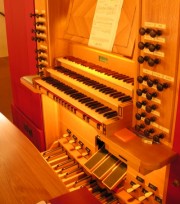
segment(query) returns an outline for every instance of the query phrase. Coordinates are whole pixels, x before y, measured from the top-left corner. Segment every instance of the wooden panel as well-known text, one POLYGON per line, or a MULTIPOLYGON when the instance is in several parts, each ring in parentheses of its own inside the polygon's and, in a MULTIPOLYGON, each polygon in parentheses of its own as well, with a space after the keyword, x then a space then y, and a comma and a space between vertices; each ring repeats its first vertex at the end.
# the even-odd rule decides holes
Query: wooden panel
POLYGON ((13 123, 24 133, 27 137, 36 147, 39 151, 45 151, 46 147, 45 144, 44 131, 40 129, 39 129, 22 113, 16 106, 12 106, 13 119, 13 123))
MULTIPOLYGON (((88 44, 88 42, 90 34, 94 16, 97 0, 86 1, 76 0, 71 0, 69 8, 67 27, 65 38, 79 43, 88 44)), ((124 0, 124 2, 118 26, 117 33, 113 49, 113 52, 115 52, 123 55, 132 56, 134 46, 135 36, 134 28, 135 22, 136 1, 126 0, 124 0)))
MULTIPOLYGON (((153 45, 160 44, 161 48, 160 48, 159 52, 148 52, 148 49, 143 49, 140 53, 141 56, 146 56, 152 59, 159 59, 161 63, 150 66, 146 61, 140 65, 140 76, 147 76, 150 80, 154 81, 156 80, 162 84, 168 84, 168 88, 165 88, 161 91, 158 90, 156 84, 153 82, 153 86, 148 85, 146 81, 138 84, 138 88, 142 89, 146 88, 148 93, 156 92, 158 97, 155 97, 151 100, 147 100, 146 94, 138 97, 138 101, 146 100, 147 104, 151 106, 151 105, 155 104, 157 107, 156 111, 150 113, 146 112, 146 118, 154 116, 157 118, 154 124, 146 125, 143 131, 152 128, 156 129, 155 130, 154 134, 159 134, 163 133, 165 137, 164 138, 163 142, 169 145, 172 145, 173 137, 173 133, 172 129, 174 117, 174 113, 176 104, 176 97, 177 83, 178 69, 177 71, 178 63, 178 49, 177 45, 179 41, 178 39, 179 35, 179 10, 180 2, 178 1, 169 2, 168 0, 162 2, 162 0, 156 0, 153 4, 150 0, 142 1, 142 21, 141 26, 146 29, 147 28, 162 31, 162 36, 150 37, 150 34, 141 35, 140 41, 144 43, 155 44, 153 45)), ((145 105, 142 109, 137 109, 138 114, 145 111, 145 105)), ((142 120, 136 121, 139 125, 142 120)))
POLYGON ((97 0, 86 1, 80 2, 79 0, 75 0, 70 4, 73 5, 69 8, 70 16, 67 29, 67 34, 74 36, 76 36, 82 38, 89 38, 90 33, 93 19, 94 14, 97 0))
POLYGON ((36 203, 42 200, 48 200, 67 192, 66 188, 44 160, 38 151, 24 135, 11 123, 0 113, 0 146, 1 164, 0 173, 1 177, 0 182, 0 203, 10 203, 17 204, 21 203, 25 204, 36 203))
POLYGON ((137 36, 136 30, 137 22, 136 20, 138 12, 137 9, 137 5, 136 1, 126 0, 125 0, 123 6, 121 15, 117 31, 114 45, 113 50, 113 52, 122 54, 123 55, 132 56, 135 40, 136 34, 137 36))

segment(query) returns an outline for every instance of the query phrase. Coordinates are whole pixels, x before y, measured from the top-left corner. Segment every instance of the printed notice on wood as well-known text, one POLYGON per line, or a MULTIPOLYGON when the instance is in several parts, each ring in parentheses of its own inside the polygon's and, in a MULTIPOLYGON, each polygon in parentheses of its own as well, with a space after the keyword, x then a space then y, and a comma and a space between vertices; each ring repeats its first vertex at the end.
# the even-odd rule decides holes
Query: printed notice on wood
POLYGON ((88 45, 92 47, 98 48, 102 50, 108 51, 112 51, 113 46, 115 38, 119 20, 123 3, 123 0, 98 0, 97 3, 92 26, 88 45))

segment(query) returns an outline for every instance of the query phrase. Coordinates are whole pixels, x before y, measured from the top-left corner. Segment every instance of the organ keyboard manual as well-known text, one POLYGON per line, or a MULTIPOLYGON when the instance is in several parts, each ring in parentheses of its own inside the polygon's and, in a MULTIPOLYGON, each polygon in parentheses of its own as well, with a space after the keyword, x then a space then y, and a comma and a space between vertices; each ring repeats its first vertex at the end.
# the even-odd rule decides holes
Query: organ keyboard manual
POLYGON ((177 153, 173 148, 176 126, 176 114, 178 106, 179 74, 179 50, 178 45, 180 41, 179 30, 180 1, 145 0, 141 1, 121 0, 35 0, 35 12, 31 15, 35 21, 35 33, 33 38, 37 45, 37 76, 25 76, 21 78, 22 84, 41 96, 45 134, 46 150, 40 154, 65 185, 69 192, 73 192, 85 187, 100 203, 145 204, 170 204, 168 196, 168 180, 172 163, 177 160, 177 153), (112 46, 101 44, 103 40, 111 40, 112 46), (109 33, 113 29, 114 34, 109 33))

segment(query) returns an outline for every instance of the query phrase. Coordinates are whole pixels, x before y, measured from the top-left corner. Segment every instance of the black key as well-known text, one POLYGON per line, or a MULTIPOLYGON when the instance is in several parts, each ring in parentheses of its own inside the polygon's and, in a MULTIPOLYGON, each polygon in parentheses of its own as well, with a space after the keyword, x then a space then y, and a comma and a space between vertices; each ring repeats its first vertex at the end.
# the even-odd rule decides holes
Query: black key
POLYGON ((86 95, 80 95, 76 96, 73 98, 77 100, 78 99, 82 99, 86 97, 86 95))
POLYGON ((118 93, 114 93, 110 95, 114 98, 117 98, 123 96, 124 95, 126 95, 121 92, 116 92, 118 93))
POLYGON ((114 110, 111 111, 103 114, 104 118, 105 117, 108 115, 113 113, 117 111, 112 111, 114 110))
POLYGON ((118 92, 115 90, 108 90, 110 91, 106 91, 105 94, 109 94, 107 95, 118 92))
POLYGON ((94 85, 93 88, 96 89, 100 89, 106 87, 106 86, 102 84, 97 84, 99 85, 94 85))
POLYGON ((95 100, 91 101, 84 104, 89 107, 91 105, 97 104, 97 101, 93 101, 95 100))
POLYGON ((63 92, 67 94, 67 95, 75 93, 77 93, 77 91, 73 89, 69 89, 71 90, 67 90, 63 92))
POLYGON ((103 116, 107 118, 111 118, 117 116, 117 114, 118 116, 117 111, 110 111, 112 112, 105 113, 103 116))
POLYGON ((76 94, 71 94, 70 96, 75 99, 78 99, 86 97, 87 96, 81 93, 74 93, 76 94))
POLYGON ((84 103, 92 101, 94 101, 92 98, 88 97, 86 98, 80 99, 79 102, 84 103))
POLYGON ((129 77, 129 78, 123 80, 124 82, 131 83, 135 80, 134 79, 129 77))
POLYGON ((124 79, 124 75, 120 74, 117 74, 111 77, 121 80, 124 79))
POLYGON ((107 87, 107 88, 101 91, 101 92, 106 94, 107 93, 114 91, 116 90, 111 89, 113 88, 107 87))
POLYGON ((132 99, 132 97, 128 96, 122 96, 124 97, 120 97, 118 100, 122 102, 124 102, 128 101, 132 99))
POLYGON ((89 108, 94 109, 96 109, 100 107, 101 107, 105 106, 103 104, 99 104, 97 105, 92 106, 89 108))
POLYGON ((117 116, 117 113, 113 113, 115 114, 111 114, 105 117, 108 119, 112 118, 117 116))
POLYGON ((89 104, 87 104, 88 107, 95 106, 93 105, 98 105, 100 103, 97 101, 95 101, 89 104))
POLYGON ((102 106, 104 107, 101 107, 97 109, 96 108, 96 112, 109 108, 106 106, 102 106))
POLYGON ((112 110, 112 109, 108 107, 105 109, 103 109, 99 111, 96 111, 100 114, 102 114, 108 112, 112 110))
POLYGON ((101 92, 105 92, 103 91, 109 90, 109 87, 105 86, 107 87, 100 88, 99 91, 101 92))

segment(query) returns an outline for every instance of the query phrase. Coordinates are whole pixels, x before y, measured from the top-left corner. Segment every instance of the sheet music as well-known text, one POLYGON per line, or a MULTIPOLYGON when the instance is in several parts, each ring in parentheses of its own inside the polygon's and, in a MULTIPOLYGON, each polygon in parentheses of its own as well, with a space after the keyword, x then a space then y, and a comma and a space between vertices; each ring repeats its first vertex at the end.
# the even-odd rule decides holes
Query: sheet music
POLYGON ((123 3, 123 0, 98 0, 97 3, 94 17, 91 32, 89 41, 88 45, 92 47, 93 47, 108 51, 112 51, 113 46, 115 38, 119 20, 123 3))

